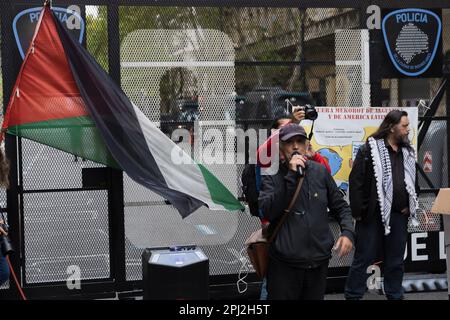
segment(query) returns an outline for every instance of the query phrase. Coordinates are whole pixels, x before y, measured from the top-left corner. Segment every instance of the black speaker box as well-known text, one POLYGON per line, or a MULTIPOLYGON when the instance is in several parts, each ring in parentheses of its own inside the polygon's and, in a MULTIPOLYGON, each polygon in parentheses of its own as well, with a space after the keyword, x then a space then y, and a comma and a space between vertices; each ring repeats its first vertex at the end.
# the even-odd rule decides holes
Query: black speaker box
POLYGON ((195 246, 179 246, 181 247, 152 248, 145 249, 142 255, 143 289, 143 300, 204 300, 209 298, 209 260, 201 250, 195 246))

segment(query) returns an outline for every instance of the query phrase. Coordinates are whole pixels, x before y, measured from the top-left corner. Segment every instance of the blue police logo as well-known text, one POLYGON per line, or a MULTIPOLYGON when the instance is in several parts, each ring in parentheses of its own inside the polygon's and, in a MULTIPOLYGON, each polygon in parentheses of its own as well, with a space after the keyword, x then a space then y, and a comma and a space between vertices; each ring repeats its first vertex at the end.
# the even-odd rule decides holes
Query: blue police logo
POLYGON ((390 58, 393 64, 398 71, 407 76, 417 76, 425 72, 431 65, 435 56, 440 41, 442 26, 440 17, 436 14, 428 10, 420 9, 402 9, 391 12, 384 17, 382 23, 382 30, 386 48, 390 58))
MULTIPOLYGON (((15 17, 13 21, 13 30, 17 46, 20 54, 23 59, 34 34, 34 31, 40 15, 42 7, 36 7, 20 11, 15 17)), ((85 26, 85 23, 78 12, 64 8, 56 7, 51 7, 56 16, 67 28, 70 33, 78 39, 82 44, 85 26)))

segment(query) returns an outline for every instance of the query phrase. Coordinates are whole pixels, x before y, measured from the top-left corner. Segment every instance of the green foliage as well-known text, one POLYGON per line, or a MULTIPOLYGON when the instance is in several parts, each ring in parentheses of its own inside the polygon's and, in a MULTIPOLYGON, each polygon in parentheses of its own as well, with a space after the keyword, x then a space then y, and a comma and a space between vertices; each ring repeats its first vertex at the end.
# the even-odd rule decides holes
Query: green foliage
MULTIPOLYGON (((259 19, 243 22, 241 17, 245 15, 244 8, 215 8, 201 7, 197 8, 185 7, 121 6, 119 10, 119 37, 121 43, 129 33, 141 29, 216 29, 221 30, 230 36, 233 40, 237 49, 236 56, 237 60, 266 61, 291 61, 296 55, 296 47, 280 49, 273 41, 260 41, 272 36, 269 32, 267 26, 262 26, 258 21, 259 19), (251 44, 251 49, 246 48, 249 35, 256 36, 256 42, 251 44)), ((236 88, 238 92, 244 92, 250 90, 259 85, 268 86, 276 85, 284 88, 288 87, 288 82, 294 71, 293 67, 250 67, 248 68, 237 68, 236 73, 236 88), (244 69, 248 69, 249 73, 245 71, 241 73, 244 69)), ((97 17, 87 16, 87 48, 101 65, 108 71, 108 55, 107 16, 106 6, 100 6, 97 17)), ((150 43, 146 43, 141 50, 161 50, 150 43)), ((171 86, 179 80, 175 79, 167 79, 161 84, 171 86)), ((283 21, 275 19, 274 23, 279 27, 273 29, 280 32, 283 21)), ((172 92, 174 88, 161 88, 161 92, 172 92)), ((175 78, 178 73, 172 73, 175 78)))
POLYGON ((88 51, 92 54, 100 65, 108 72, 108 45, 107 22, 107 13, 106 8, 106 6, 99 7, 99 13, 97 17, 86 15, 86 42, 88 51))

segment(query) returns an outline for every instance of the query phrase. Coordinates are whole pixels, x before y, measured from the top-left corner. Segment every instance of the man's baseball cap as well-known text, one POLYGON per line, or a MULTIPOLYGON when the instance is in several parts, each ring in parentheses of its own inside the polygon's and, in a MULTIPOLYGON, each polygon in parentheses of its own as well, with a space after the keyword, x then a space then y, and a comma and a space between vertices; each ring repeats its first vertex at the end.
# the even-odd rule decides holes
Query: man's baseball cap
POLYGON ((295 136, 302 136, 307 139, 308 138, 305 129, 301 126, 297 124, 292 123, 284 125, 280 129, 279 136, 280 140, 284 142, 295 136))

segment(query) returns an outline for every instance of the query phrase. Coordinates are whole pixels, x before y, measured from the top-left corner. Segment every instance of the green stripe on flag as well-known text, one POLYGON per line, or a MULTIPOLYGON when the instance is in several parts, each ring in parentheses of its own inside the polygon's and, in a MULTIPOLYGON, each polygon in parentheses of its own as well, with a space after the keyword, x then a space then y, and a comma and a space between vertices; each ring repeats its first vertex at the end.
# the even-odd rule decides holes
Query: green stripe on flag
POLYGON ((88 116, 68 118, 31 123, 15 126, 8 127, 8 133, 21 137, 26 138, 75 155, 99 163, 115 168, 120 168, 111 155, 97 129, 92 119, 88 116))
POLYGON ((201 164, 197 164, 200 169, 206 183, 208 189, 210 193, 212 201, 217 204, 222 205, 226 209, 231 211, 234 210, 243 210, 244 208, 242 205, 228 189, 212 174, 201 164))

